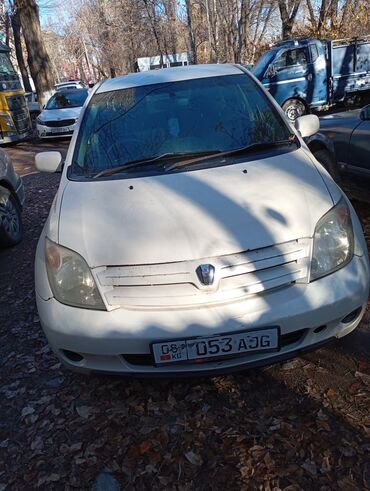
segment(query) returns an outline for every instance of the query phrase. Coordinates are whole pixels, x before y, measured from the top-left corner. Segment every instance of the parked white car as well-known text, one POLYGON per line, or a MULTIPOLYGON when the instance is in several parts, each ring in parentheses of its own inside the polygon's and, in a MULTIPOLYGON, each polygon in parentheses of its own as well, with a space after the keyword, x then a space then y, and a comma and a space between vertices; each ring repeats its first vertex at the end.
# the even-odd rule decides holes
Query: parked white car
POLYGON ((56 91, 64 90, 77 89, 83 89, 87 88, 85 84, 81 81, 80 80, 77 80, 73 81, 67 81, 59 83, 54 86, 56 91))
POLYGON ((345 195, 309 151, 303 139, 319 129, 318 117, 311 115, 298 118, 293 129, 280 108, 248 71, 235 65, 201 65, 128 75, 106 81, 93 89, 74 134, 64 164, 58 151, 37 154, 36 165, 40 171, 62 171, 60 186, 38 244, 36 256, 36 298, 42 326, 52 348, 65 365, 75 370, 162 376, 229 372, 281 361, 322 346, 353 331, 362 318, 369 293, 369 260, 359 219, 345 195))
POLYGON ((88 95, 88 89, 79 90, 58 91, 50 98, 41 114, 36 119, 36 126, 38 137, 42 139, 71 136, 76 126, 83 105, 88 95))

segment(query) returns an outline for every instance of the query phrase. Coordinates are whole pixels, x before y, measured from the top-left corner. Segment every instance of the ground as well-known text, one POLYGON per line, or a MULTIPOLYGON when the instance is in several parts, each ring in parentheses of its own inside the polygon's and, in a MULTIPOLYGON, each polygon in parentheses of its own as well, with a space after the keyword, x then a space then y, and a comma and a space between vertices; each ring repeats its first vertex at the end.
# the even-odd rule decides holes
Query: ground
MULTIPOLYGON (((369 407, 370 363, 369 357, 370 315, 369 309, 359 328, 351 335, 331 346, 287 363, 231 376, 177 380, 141 380, 96 376, 84 377, 65 370, 50 350, 41 329, 35 305, 33 279, 33 263, 36 243, 58 184, 59 175, 38 174, 33 167, 34 152, 45 149, 59 149, 65 154, 68 143, 49 142, 41 146, 22 144, 6 148, 14 161, 16 168, 24 177, 27 199, 23 215, 25 234, 21 244, 0 254, 0 491, 40 489, 45 490, 233 490, 294 491, 298 490, 347 491, 370 489, 370 432, 369 407)), ((370 246, 370 205, 354 203, 364 224, 367 240, 370 246)))

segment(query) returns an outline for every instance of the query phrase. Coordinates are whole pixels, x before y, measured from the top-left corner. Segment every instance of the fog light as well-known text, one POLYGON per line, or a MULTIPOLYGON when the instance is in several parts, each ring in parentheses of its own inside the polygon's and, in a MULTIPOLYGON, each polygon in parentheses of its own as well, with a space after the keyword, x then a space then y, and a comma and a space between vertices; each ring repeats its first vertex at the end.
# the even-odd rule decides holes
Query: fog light
POLYGON ((323 326, 320 326, 316 328, 315 328, 313 332, 316 334, 321 332, 325 330, 328 327, 325 325, 321 325, 323 326))
POLYGON ((68 350, 62 350, 62 352, 67 359, 73 362, 81 362, 84 358, 83 356, 78 353, 68 350))
POLYGON ((343 318, 341 322, 344 324, 347 324, 353 321, 360 315, 362 308, 361 306, 350 313, 345 317, 343 318))

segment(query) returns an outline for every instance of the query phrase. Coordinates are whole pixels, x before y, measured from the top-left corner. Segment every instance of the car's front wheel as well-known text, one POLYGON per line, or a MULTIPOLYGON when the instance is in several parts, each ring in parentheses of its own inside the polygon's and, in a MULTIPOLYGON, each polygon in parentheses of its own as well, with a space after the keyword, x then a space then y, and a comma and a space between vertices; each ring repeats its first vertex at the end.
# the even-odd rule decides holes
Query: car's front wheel
POLYGON ((21 217, 21 211, 15 196, 7 189, 1 186, 0 187, 0 247, 10 247, 20 242, 22 238, 23 232, 21 217))
POLYGON ((307 111, 304 103, 298 99, 289 99, 281 106, 289 120, 293 122, 299 117, 305 115, 307 111))

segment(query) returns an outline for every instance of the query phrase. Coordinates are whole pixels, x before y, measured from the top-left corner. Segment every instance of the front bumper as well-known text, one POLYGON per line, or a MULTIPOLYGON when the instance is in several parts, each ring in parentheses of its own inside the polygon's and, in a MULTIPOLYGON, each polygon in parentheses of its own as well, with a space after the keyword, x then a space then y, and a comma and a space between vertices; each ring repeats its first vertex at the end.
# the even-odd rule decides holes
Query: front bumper
POLYGON ((354 256, 353 260, 344 268, 310 284, 297 284, 261 295, 251 296, 242 301, 231 303, 227 305, 189 309, 119 309, 108 312, 73 308, 61 304, 53 298, 46 300, 37 294, 37 303, 42 327, 53 349, 64 364, 77 371, 94 371, 149 376, 162 376, 208 374, 237 371, 251 367, 275 363, 320 346, 334 339, 345 336, 359 324, 366 307, 369 291, 369 265, 366 256, 354 256), (151 361, 150 342, 198 336, 206 336, 270 326, 279 326, 284 341, 279 352, 271 353, 250 354, 237 358, 227 359, 201 364, 196 363, 155 367, 151 361), (349 321, 343 319, 355 312, 349 321))
POLYGON ((69 126, 55 128, 55 127, 52 128, 47 126, 41 125, 37 123, 36 128, 38 137, 42 139, 64 138, 71 137, 73 134, 76 124, 69 126))
POLYGON ((15 142, 22 141, 26 140, 31 137, 33 131, 29 130, 27 131, 22 133, 18 133, 14 131, 12 134, 3 133, 1 138, 0 136, 0 144, 3 144, 15 142))

